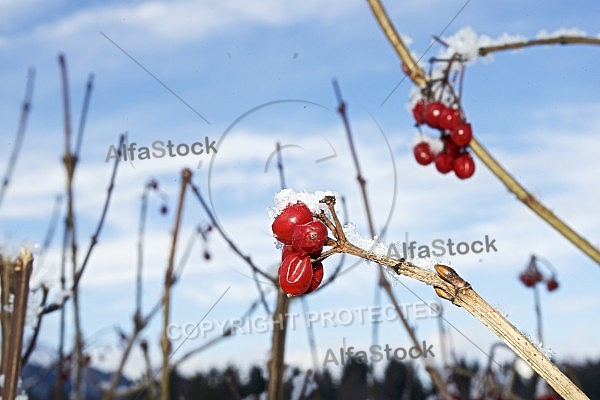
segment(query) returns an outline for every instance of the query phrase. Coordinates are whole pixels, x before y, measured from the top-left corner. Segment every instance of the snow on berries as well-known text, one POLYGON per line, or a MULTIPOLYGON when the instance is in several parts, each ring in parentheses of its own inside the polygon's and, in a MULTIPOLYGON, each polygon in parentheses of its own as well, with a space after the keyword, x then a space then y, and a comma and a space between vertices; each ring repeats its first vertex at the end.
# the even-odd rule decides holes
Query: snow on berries
POLYGON ((280 287, 288 296, 294 296, 307 294, 315 290, 320 286, 324 274, 322 262, 312 260, 320 255, 328 238, 328 229, 323 222, 314 217, 314 213, 319 212, 322 208, 318 201, 326 195, 335 195, 331 192, 317 192, 313 194, 295 192, 290 189, 285 189, 276 195, 277 206, 275 210, 276 215, 272 226, 273 234, 278 241, 284 244, 282 251, 282 261, 278 271, 280 287), (304 202, 300 198, 310 204, 311 208, 304 202))
POLYGON ((303 203, 299 202, 295 204, 291 204, 284 209, 283 212, 276 217, 272 225, 272 230, 276 238, 281 242, 288 245, 292 245, 293 231, 296 226, 307 223, 313 220, 313 216, 311 210, 303 203))

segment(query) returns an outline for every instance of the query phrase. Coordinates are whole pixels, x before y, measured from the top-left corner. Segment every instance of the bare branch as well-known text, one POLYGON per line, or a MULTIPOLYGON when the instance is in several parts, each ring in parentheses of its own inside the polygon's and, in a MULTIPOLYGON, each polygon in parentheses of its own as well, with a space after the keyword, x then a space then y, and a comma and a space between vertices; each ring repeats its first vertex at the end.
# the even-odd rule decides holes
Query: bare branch
POLYGON ((19 124, 14 142, 12 151, 8 161, 8 163, 5 174, 0 187, 0 207, 11 180, 12 174, 16 165, 25 133, 25 130, 31 106, 32 96, 34 84, 35 73, 34 69, 30 69, 28 74, 26 87, 25 98, 22 106, 19 124))
POLYGON ((498 45, 481 47, 477 50, 480 56, 485 56, 491 53, 495 52, 511 50, 515 50, 527 47, 546 45, 553 45, 558 44, 562 45, 575 44, 579 44, 600 45, 600 38, 578 36, 563 35, 550 38, 534 39, 498 45))

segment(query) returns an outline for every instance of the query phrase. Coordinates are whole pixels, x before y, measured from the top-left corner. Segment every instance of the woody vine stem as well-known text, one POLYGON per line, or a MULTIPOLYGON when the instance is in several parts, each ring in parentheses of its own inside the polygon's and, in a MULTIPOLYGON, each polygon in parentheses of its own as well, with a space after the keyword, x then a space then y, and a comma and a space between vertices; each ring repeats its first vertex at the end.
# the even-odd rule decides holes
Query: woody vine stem
POLYGON ((330 214, 329 218, 323 210, 317 216, 330 230, 335 238, 328 238, 326 245, 332 248, 324 252, 313 261, 321 261, 333 254, 342 253, 353 255, 389 268, 398 275, 404 275, 432 286, 439 297, 443 298, 464 309, 480 321, 503 341, 554 388, 564 399, 587 399, 588 397, 572 382, 525 336, 500 313, 490 305, 472 288, 470 284, 457 274, 455 270, 445 265, 434 265, 435 272, 421 268, 403 259, 393 259, 367 251, 352 244, 347 239, 335 210, 336 197, 326 196, 320 202, 326 204, 330 214))

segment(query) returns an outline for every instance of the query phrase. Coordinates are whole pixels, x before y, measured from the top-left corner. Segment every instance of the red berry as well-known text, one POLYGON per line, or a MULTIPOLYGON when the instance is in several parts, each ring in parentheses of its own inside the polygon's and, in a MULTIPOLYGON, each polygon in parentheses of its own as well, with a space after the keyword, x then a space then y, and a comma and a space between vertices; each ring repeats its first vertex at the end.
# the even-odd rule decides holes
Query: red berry
POLYGON ((310 287, 313 276, 313 271, 309 256, 307 255, 302 256, 296 253, 293 253, 284 259, 279 269, 279 282, 282 290, 289 295, 298 295, 302 294, 310 287))
POLYGON ((328 233, 327 228, 324 223, 318 220, 314 220, 305 224, 295 226, 293 230, 292 245, 297 252, 314 255, 321 252, 326 241, 328 233))
MULTIPOLYGON (((285 258, 291 254, 299 253, 292 247, 294 246, 291 245, 287 245, 287 244, 283 246, 282 253, 282 258, 281 256, 282 261, 286 259, 285 258)), ((300 255, 302 255, 301 253, 300 255)))
POLYGON ((451 108, 445 108, 441 113, 439 117, 439 128, 447 130, 452 130, 462 122, 461 117, 459 111, 455 109, 451 108))
POLYGON ((471 123, 461 122, 452 130, 451 135, 452 140, 456 145, 461 146, 467 146, 470 142, 472 138, 472 132, 471 123))
POLYGON ((433 161, 434 157, 433 153, 430 146, 427 142, 419 142, 413 149, 413 153, 416 160, 419 164, 424 166, 429 164, 433 161))
POLYGON ((557 289, 559 286, 558 282, 553 278, 549 278, 546 283, 547 287, 547 290, 551 292, 557 289))
POLYGON ((442 140, 444 144, 444 151, 451 155, 454 159, 459 155, 460 147, 456 145, 449 135, 443 135, 442 140))
POLYGON ((313 268, 313 275, 311 283, 309 287, 304 293, 305 294, 311 293, 312 292, 319 287, 322 281, 324 274, 323 266, 321 262, 317 262, 312 264, 313 268))
POLYGON ((166 205, 162 205, 160 209, 161 214, 166 215, 168 211, 168 207, 166 205))
POLYGON ((426 105, 425 100, 421 99, 414 106, 412 110, 413 116, 417 124, 420 125, 424 123, 425 121, 424 117, 425 105, 426 105))
POLYGON ((527 287, 533 287, 535 284, 534 278, 530 274, 526 272, 522 272, 519 276, 520 281, 527 287))
POLYGON ((454 159, 448 152, 442 151, 435 156, 435 164, 436 168, 440 173, 445 174, 453 169, 454 159))
POLYGON ((470 154, 465 153, 458 156, 454 161, 453 169, 457 177, 461 179, 466 179, 470 177, 474 174, 475 170, 475 164, 473 159, 470 154))
POLYGON ((293 228, 297 225, 305 224, 313 220, 313 216, 309 208, 304 203, 298 202, 295 204, 290 204, 276 217, 272 225, 272 230, 277 240, 285 244, 292 244, 293 228))
POLYGON ((424 118, 427 125, 433 128, 439 128, 439 122, 440 116, 442 112, 446 107, 443 103, 439 102, 432 102, 427 104, 425 108, 424 114, 424 118))

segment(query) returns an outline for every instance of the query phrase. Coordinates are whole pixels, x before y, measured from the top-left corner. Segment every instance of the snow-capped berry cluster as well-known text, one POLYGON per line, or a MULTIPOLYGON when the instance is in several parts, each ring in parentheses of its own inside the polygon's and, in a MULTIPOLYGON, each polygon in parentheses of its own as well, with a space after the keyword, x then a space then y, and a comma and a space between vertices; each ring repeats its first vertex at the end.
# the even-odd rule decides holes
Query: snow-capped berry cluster
POLYGON ((475 163, 467 149, 472 137, 472 131, 471 124, 465 121, 458 108, 450 107, 439 101, 429 101, 421 98, 412 108, 412 112, 417 125, 425 125, 440 131, 440 139, 443 145, 441 151, 437 151, 426 141, 417 142, 413 148, 414 157, 419 164, 424 166, 434 162, 437 170, 444 175, 452 170, 459 179, 466 179, 472 176, 475 170, 475 163))
POLYGON ((307 294, 313 291, 320 285, 324 274, 322 262, 312 262, 311 258, 316 258, 321 254, 328 237, 327 226, 322 222, 314 218, 312 212, 304 202, 299 202, 287 205, 280 214, 276 216, 272 226, 272 231, 278 241, 284 244, 282 252, 282 261, 278 272, 281 289, 289 296, 307 294))

